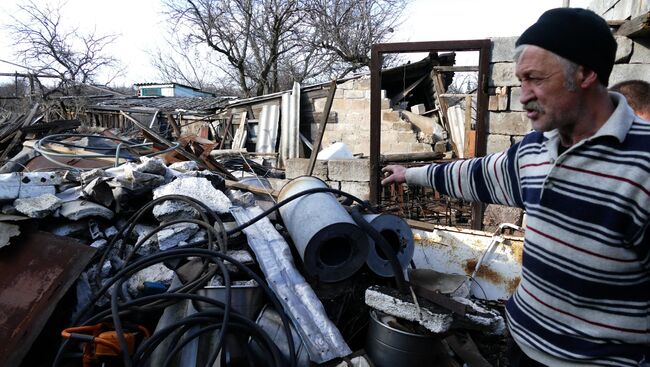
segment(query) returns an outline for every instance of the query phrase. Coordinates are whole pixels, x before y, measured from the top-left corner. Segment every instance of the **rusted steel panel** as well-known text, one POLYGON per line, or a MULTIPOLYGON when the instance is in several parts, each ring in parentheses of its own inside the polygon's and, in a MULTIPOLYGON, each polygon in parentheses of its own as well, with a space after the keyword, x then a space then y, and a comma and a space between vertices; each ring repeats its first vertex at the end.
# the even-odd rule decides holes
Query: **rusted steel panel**
POLYGON ((57 304, 91 259, 95 249, 71 238, 56 236, 49 233, 37 231, 29 233, 0 250, 0 342, 0 366, 18 366, 45 324, 57 304))

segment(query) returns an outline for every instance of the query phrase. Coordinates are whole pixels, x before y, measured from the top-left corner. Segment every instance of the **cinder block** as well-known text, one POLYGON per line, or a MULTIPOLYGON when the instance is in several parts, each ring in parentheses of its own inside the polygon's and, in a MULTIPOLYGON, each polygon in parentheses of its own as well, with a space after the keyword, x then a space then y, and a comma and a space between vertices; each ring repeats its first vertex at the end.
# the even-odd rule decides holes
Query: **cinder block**
POLYGON ((352 90, 344 90, 344 98, 349 99, 364 99, 365 97, 365 92, 362 90, 354 89, 350 89, 352 90))
POLYGON ((348 182, 342 181, 340 190, 346 192, 359 198, 363 200, 368 200, 370 192, 369 191, 369 182, 348 182))
POLYGON ((365 76, 355 80, 354 84, 354 88, 356 89, 363 90, 370 90, 371 86, 371 80, 369 76, 365 76))
POLYGON ((345 82, 338 84, 337 85, 337 90, 349 90, 354 89, 354 80, 352 79, 345 82))
POLYGON ((420 104, 412 106, 411 106, 410 110, 414 113, 420 115, 424 114, 425 111, 426 113, 426 109, 424 104, 420 104))
POLYGON ((506 95, 490 95, 489 98, 488 103, 489 101, 488 110, 491 111, 506 111, 508 108, 508 96, 506 95))
POLYGON ((489 120, 488 127, 488 132, 491 134, 514 135, 526 135, 532 128, 530 120, 527 118, 525 113, 521 112, 490 112, 488 115, 489 120))
POLYGON ((382 111, 382 122, 397 122, 401 121, 399 114, 399 112, 390 110, 386 111, 382 111))
MULTIPOLYGON (((633 48, 632 55, 630 61, 633 65, 635 63, 646 64, 650 63, 650 43, 644 43, 644 44, 637 42, 633 42, 633 48)), ((617 52, 618 55, 618 49, 617 52)))
POLYGON ((328 186, 333 189, 341 190, 341 182, 337 181, 325 181, 328 186))
MULTIPOLYGON (((295 158, 287 160, 287 167, 286 165, 285 175, 287 179, 291 179, 302 176, 306 175, 309 164, 309 159, 303 158, 295 158)), ((327 180, 327 161, 317 160, 315 164, 314 169, 312 175, 319 178, 323 180, 327 180)))
MULTIPOLYGON (((615 64, 609 79, 609 84, 610 86, 623 81, 633 79, 638 79, 650 82, 650 64, 615 64)), ((632 57, 634 58, 634 53, 632 57)))
POLYGON ((511 145, 511 139, 509 135, 505 135, 489 134, 487 138, 487 145, 486 150, 488 154, 500 152, 508 149, 511 145))
POLYGON ((515 75, 515 63, 511 62, 507 63, 505 62, 490 64, 490 69, 489 86, 519 86, 520 82, 515 75))
POLYGON ((411 143, 410 145, 409 152, 414 153, 419 153, 432 152, 433 150, 432 146, 430 144, 422 143, 411 143))
POLYGON ((370 111, 370 101, 366 99, 335 99, 332 104, 332 110, 337 112, 339 114, 344 114, 351 111, 363 111, 367 112, 370 111))
POLYGON ((350 159, 346 160, 332 160, 328 161, 328 179, 336 181, 353 181, 358 182, 365 181, 369 181, 370 169, 370 163, 369 159, 350 159))
POLYGON ((415 133, 411 132, 398 132, 395 134, 396 140, 399 143, 413 143, 417 142, 416 135, 415 133))
POLYGON ((514 61, 513 56, 516 41, 518 37, 500 37, 496 38, 491 38, 492 43, 490 63, 502 62, 510 62, 514 61))
POLYGON ((524 111, 523 105, 522 105, 520 101, 521 95, 521 87, 513 87, 511 88, 510 89, 510 97, 509 110, 512 111, 524 111))
MULTIPOLYGON (((617 44, 617 48, 616 52, 615 61, 617 63, 623 63, 627 62, 632 54, 633 50, 633 41, 627 37, 621 36, 615 36, 617 44)), ((649 62, 650 60, 646 57, 643 62, 649 62)))

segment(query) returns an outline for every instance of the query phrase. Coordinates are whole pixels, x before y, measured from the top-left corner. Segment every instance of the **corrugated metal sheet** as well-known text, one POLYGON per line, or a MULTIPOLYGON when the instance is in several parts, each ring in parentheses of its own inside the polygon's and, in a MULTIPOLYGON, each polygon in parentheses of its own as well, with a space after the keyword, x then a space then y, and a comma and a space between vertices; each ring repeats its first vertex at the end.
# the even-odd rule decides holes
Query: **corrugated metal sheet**
POLYGON ((447 108, 447 115, 450 128, 450 133, 452 141, 453 141, 458 149, 458 158, 464 158, 465 134, 465 110, 458 105, 447 108))
POLYGON ((110 110, 117 110, 128 108, 141 108, 158 109, 164 111, 184 110, 189 111, 198 111, 213 112, 224 107, 232 97, 167 97, 137 98, 115 98, 102 100, 95 103, 90 107, 91 109, 110 110))

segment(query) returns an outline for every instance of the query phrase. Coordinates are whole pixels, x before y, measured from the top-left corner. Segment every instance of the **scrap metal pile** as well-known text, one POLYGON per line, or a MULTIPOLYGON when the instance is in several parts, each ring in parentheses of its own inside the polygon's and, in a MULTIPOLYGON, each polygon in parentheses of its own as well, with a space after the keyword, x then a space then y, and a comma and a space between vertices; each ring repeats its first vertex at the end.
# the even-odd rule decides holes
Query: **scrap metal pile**
POLYGON ((414 237, 410 227, 398 216, 378 213, 368 203, 310 176, 294 179, 275 192, 264 176, 278 172, 244 157, 220 161, 210 158, 211 144, 188 136, 166 145, 161 137, 146 135, 157 144, 106 132, 99 134, 47 135, 28 143, 0 169, 0 198, 2 205, 0 247, 0 318, 5 326, 0 332, 0 365, 111 366, 358 366, 435 365, 456 366, 464 362, 476 367, 500 363, 504 324, 499 304, 479 301, 470 296, 472 278, 413 268, 414 237), (258 188, 234 182, 233 169, 247 168, 258 188), (470 336, 496 348, 478 350, 470 336))

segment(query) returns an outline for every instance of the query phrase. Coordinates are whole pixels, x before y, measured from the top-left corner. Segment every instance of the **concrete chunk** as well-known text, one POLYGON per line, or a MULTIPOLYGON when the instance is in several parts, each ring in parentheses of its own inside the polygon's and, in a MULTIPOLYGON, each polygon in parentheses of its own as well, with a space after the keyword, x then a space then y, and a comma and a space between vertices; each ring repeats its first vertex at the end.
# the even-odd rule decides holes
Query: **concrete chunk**
POLYGON ((61 201, 55 196, 51 194, 46 194, 37 197, 27 198, 19 198, 14 201, 15 208, 21 213, 33 218, 43 218, 51 214, 61 206, 61 201))
POLYGON ((6 173, 4 174, 0 174, 0 200, 12 200, 17 198, 19 194, 21 184, 20 179, 19 173, 6 173))
MULTIPOLYGON (((156 199, 163 196, 170 195, 183 195, 191 197, 204 203, 212 210, 221 214, 228 213, 231 203, 224 193, 214 188, 208 179, 201 177, 181 177, 168 184, 157 188, 153 192, 153 198, 156 199)), ((155 206, 153 210, 153 214, 158 220, 163 221, 185 218, 193 218, 198 214, 192 207, 182 202, 173 200, 164 202, 155 206)))
POLYGON ((100 217, 109 220, 113 218, 114 213, 109 209, 99 204, 84 200, 77 200, 68 202, 62 204, 61 209, 61 215, 71 220, 75 221, 91 217, 100 217))
POLYGON ((178 246, 179 242, 187 240, 199 230, 199 225, 192 223, 178 223, 164 228, 157 233, 157 236, 160 250, 166 250, 178 246))
MULTIPOLYGON (((307 169, 309 165, 309 159, 303 158, 295 158, 287 160, 287 162, 285 174, 287 179, 291 179, 302 176, 306 175, 307 169)), ((317 160, 315 164, 312 176, 319 178, 323 180, 327 180, 327 161, 317 160)))
POLYGON ((4 247, 10 244, 10 239, 20 234, 20 228, 18 225, 2 222, 0 222, 0 248, 4 247))

